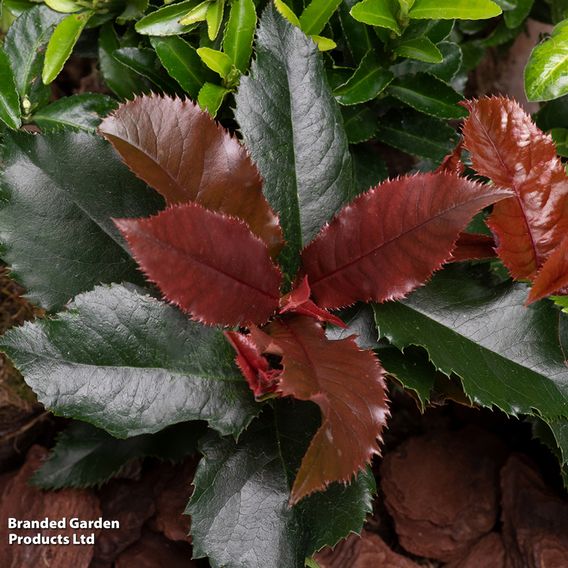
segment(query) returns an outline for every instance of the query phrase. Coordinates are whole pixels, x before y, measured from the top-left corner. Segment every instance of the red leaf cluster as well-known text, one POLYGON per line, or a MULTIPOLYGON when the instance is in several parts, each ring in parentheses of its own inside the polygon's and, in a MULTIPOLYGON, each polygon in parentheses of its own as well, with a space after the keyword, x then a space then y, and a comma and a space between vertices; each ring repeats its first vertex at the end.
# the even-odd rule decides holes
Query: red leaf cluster
POLYGON ((530 303, 568 287, 568 245, 563 239, 568 233, 568 178, 551 137, 543 133, 516 102, 503 97, 491 97, 465 103, 471 114, 463 126, 464 146, 470 151, 473 167, 478 173, 489 178, 498 186, 511 189, 515 195, 497 203, 488 222, 498 241, 497 252, 515 279, 527 279, 534 282, 529 298, 530 303))
MULTIPOLYGON (((143 272, 160 288, 166 299, 203 323, 249 327, 248 334, 229 330, 225 335, 237 353, 236 362, 258 400, 271 396, 289 396, 318 404, 323 421, 304 458, 292 490, 292 504, 335 481, 346 482, 371 459, 388 413, 382 369, 373 352, 359 350, 353 338, 330 342, 325 335, 323 323, 345 326, 340 319, 327 311, 361 300, 382 301, 401 298, 423 283, 446 262, 459 258, 461 253, 485 255, 490 244, 484 238, 460 237, 460 247, 451 255, 459 236, 475 213, 498 200, 512 195, 510 191, 472 182, 450 172, 415 175, 383 183, 345 206, 302 253, 302 270, 292 291, 280 298, 281 272, 272 260, 282 245, 282 230, 262 193, 261 177, 240 144, 191 102, 152 96, 126 103, 101 124, 101 129, 133 172, 163 194, 169 208, 148 219, 121 219, 115 221, 143 272)), ((452 172, 460 171, 456 156, 447 163, 452 172)))

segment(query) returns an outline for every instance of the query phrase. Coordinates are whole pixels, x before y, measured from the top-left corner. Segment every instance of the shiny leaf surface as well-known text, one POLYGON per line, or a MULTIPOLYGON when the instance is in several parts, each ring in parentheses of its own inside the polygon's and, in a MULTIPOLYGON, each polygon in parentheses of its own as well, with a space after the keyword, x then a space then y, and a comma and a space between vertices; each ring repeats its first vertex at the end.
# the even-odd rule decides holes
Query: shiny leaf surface
POLYGON ((415 175, 385 182, 359 197, 343 209, 302 253, 303 269, 309 278, 315 300, 320 307, 333 309, 351 304, 357 300, 382 302, 401 298, 423 283, 449 259, 459 234, 466 226, 475 213, 490 204, 509 195, 507 191, 488 187, 447 173, 415 175))
POLYGON ((99 129, 113 145, 134 173, 162 194, 169 204, 175 204, 195 202, 213 211, 217 211, 242 219, 258 237, 264 240, 274 256, 282 245, 282 236, 277 219, 262 193, 262 180, 244 148, 209 116, 190 101, 153 96, 139 98, 123 105, 114 113, 103 121, 99 129))
POLYGON ((551 295, 565 293, 565 290, 568 285, 568 240, 565 238, 555 250, 551 254, 543 265, 534 280, 528 299, 528 303, 532 303, 551 295))
POLYGON ((467 20, 488 19, 499 15, 503 12, 498 5, 490 0, 415 0, 409 12, 409 17, 415 19, 463 19, 467 20))
POLYGON ((128 242, 134 256, 148 278, 157 284, 167 299, 198 320, 210 324, 235 325, 251 322, 263 323, 275 312, 278 305, 281 274, 271 260, 266 245, 252 234, 244 222, 206 209, 196 204, 185 204, 169 208, 154 217, 141 219, 125 219, 115 220, 117 225, 128 242))
POLYGON ((16 89, 14 74, 10 65, 10 61, 0 45, 0 120, 9 127, 13 129, 18 129, 21 124, 20 101, 18 93, 16 89))
POLYGON ((224 51, 230 58, 234 67, 244 74, 247 71, 252 53, 252 49, 257 20, 255 6, 253 0, 235 0, 231 5, 231 9, 223 39, 223 47, 224 51))

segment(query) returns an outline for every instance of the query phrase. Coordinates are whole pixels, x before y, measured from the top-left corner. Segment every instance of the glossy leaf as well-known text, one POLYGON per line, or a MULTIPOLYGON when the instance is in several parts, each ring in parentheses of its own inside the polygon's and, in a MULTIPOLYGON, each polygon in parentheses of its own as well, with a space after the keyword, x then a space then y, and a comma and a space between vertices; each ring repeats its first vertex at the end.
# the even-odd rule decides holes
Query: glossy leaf
POLYGON ((397 19, 398 11, 397 1, 393 0, 364 0, 353 6, 350 12, 353 18, 360 22, 370 25, 388 29, 394 32, 395 34, 400 35, 401 29, 397 19))
POLYGON ((122 219, 115 222, 129 244, 134 256, 149 279, 157 284, 167 299, 200 321, 211 324, 234 325, 252 323, 263 323, 275 312, 278 305, 281 274, 271 261, 266 244, 253 235, 244 222, 206 209, 196 204, 185 204, 169 208, 155 217, 143 219, 122 219))
POLYGON ((382 66, 379 59, 372 50, 366 54, 353 74, 345 83, 334 90, 334 95, 337 101, 343 105, 352 105, 362 103, 373 99, 381 93, 392 81, 394 77, 390 71, 382 66))
POLYGON ((495 248, 496 244, 493 238, 489 236, 481 234, 465 233, 461 233, 452 254, 452 260, 459 261, 478 259, 492 258, 496 256, 495 248))
POLYGON ((106 85, 121 99, 131 99, 137 94, 150 90, 148 82, 135 72, 118 61, 114 56, 114 52, 121 47, 112 24, 109 23, 102 26, 99 35, 99 48, 98 52, 100 69, 106 85))
POLYGON ((218 35, 223 19, 225 0, 212 0, 208 5, 206 17, 209 41, 214 41, 218 35))
POLYGON ((292 404, 279 400, 274 416, 265 416, 242 436, 238 444, 227 438, 206 437, 200 449, 204 456, 200 462, 194 478, 194 491, 186 512, 191 515, 192 523, 193 551, 195 557, 208 557, 212 565, 233 568, 303 568, 305 558, 326 545, 332 546, 351 532, 360 532, 366 515, 372 511, 372 494, 376 488, 370 471, 361 472, 350 485, 334 484, 324 492, 310 496, 293 508, 288 505, 290 486, 296 468, 318 423, 317 409, 305 404, 298 408, 298 403, 292 404), (244 533, 242 522, 246 517, 246 529, 244 533))
POLYGON ((367 141, 373 138, 378 128, 378 120, 373 111, 366 106, 361 105, 354 107, 345 107, 342 111, 343 121, 348 140, 350 144, 356 144, 367 141))
POLYGON ((16 89, 14 74, 10 65, 10 61, 0 45, 0 120, 9 127, 13 129, 18 129, 21 124, 20 101, 18 93, 16 89))
POLYGON ((333 14, 337 9, 342 0, 311 0, 310 2, 303 11, 299 19, 301 26, 301 28, 307 35, 320 34, 330 19, 333 14))
POLYGON ((214 118, 217 114, 226 96, 230 91, 224 87, 210 82, 206 82, 198 93, 198 104, 201 109, 208 112, 210 116, 214 118))
POLYGON ((295 504, 308 495, 326 488, 331 482, 347 482, 371 460, 373 454, 378 453, 378 444, 388 413, 382 369, 371 351, 359 350, 353 338, 329 342, 321 325, 313 319, 301 315, 288 318, 281 318, 270 323, 263 332, 253 330, 252 337, 262 351, 269 354, 281 356, 283 369, 279 378, 277 390, 281 395, 317 403, 322 413, 322 423, 311 442, 294 482, 290 499, 291 504, 295 504), (266 342, 261 348, 259 342, 266 342))
POLYGON ((551 254, 545 262, 534 280, 528 299, 529 304, 554 294, 562 294, 568 285, 568 241, 565 237, 560 244, 551 254))
POLYGON ((12 268, 16 277, 24 286, 31 301, 49 310, 58 309, 77 294, 91 289, 100 282, 142 281, 126 250, 126 246, 112 222, 111 217, 148 215, 159 209, 163 202, 158 195, 135 178, 121 162, 108 144, 98 137, 84 132, 59 132, 38 136, 22 133, 6 134, 4 141, 3 166, 0 193, 0 240, 3 258, 12 268))
POLYGON ((179 21, 180 24, 186 26, 199 23, 206 20, 208 11, 208 7, 211 5, 211 0, 205 0, 190 9, 179 21))
POLYGON ((56 25, 62 20, 63 16, 44 6, 38 6, 23 13, 10 27, 3 42, 3 46, 12 68, 16 86, 24 111, 28 111, 48 103, 51 90, 42 83, 41 77, 46 47, 56 25))
POLYGON ((475 213, 492 203, 511 194, 507 191, 488 187, 447 173, 415 175, 385 182, 359 197, 341 211, 333 220, 302 253, 303 269, 308 276, 314 297, 320 307, 333 309, 348 305, 358 300, 382 302, 401 298, 423 283, 449 259, 459 234, 466 226, 475 213))
POLYGON ((496 235, 499 245, 497 251, 514 278, 532 278, 548 256, 560 243, 568 231, 568 218, 564 213, 568 205, 568 180, 561 162, 556 156, 556 150, 552 140, 541 132, 516 102, 503 98, 486 98, 468 103, 470 115, 463 128, 465 147, 470 151, 474 169, 480 174, 490 178, 498 186, 510 188, 514 191, 515 196, 496 205, 488 223, 496 235))
POLYGON ((179 20, 193 8, 199 4, 199 0, 184 0, 184 1, 172 4, 168 4, 145 16, 134 25, 137 32, 143 35, 160 36, 166 36, 179 35, 187 33, 194 29, 195 24, 187 25, 182 25, 179 20))
POLYGON ((521 26, 530 13, 534 4, 534 0, 516 0, 516 6, 511 10, 504 11, 504 20, 508 28, 515 29, 521 26))
POLYGON ((469 20, 486 19, 498 16, 502 13, 501 9, 496 3, 489 0, 415 0, 409 12, 409 17, 413 19, 462 19, 469 20))
POLYGON ((116 101, 110 97, 97 93, 85 93, 61 98, 42 108, 33 114, 33 121, 45 132, 61 129, 63 127, 71 127, 90 132, 94 132, 104 117, 117 107, 116 101))
POLYGON ((272 6, 268 6, 263 14, 256 44, 256 60, 252 63, 250 76, 241 78, 241 85, 236 96, 236 115, 245 143, 258 167, 264 180, 264 192, 269 202, 279 215, 287 244, 279 259, 287 274, 293 275, 298 265, 298 254, 303 245, 311 240, 318 231, 352 194, 352 170, 347 140, 342 126, 340 113, 327 84, 320 55, 315 46, 303 33, 283 19, 272 6))
POLYGON ((457 141, 456 131, 443 121, 423 114, 410 109, 404 110, 395 109, 383 116, 378 123, 377 139, 388 145, 410 154, 427 158, 439 162, 450 152, 457 141))
POLYGON ((525 69, 525 88, 527 96, 530 101, 545 101, 555 99, 568 93, 568 21, 563 21, 555 27, 550 38, 537 46, 532 52, 528 63, 525 69))
POLYGON ((72 0, 46 0, 45 4, 53 10, 63 13, 73 13, 81 10, 82 7, 78 5, 72 0))
POLYGON ((169 37, 151 37, 150 41, 160 61, 171 77, 175 79, 184 90, 194 101, 197 97, 200 89, 207 80, 210 80, 212 75, 202 62, 194 47, 181 38, 176 36, 169 37))
POLYGON ((299 19, 291 8, 282 0, 274 0, 274 4, 279 14, 295 27, 301 28, 300 20, 299 19))
POLYGON ((447 84, 433 76, 425 73, 420 73, 395 79, 389 87, 388 93, 416 110, 438 118, 457 119, 467 116, 466 110, 457 104, 462 101, 463 97, 447 84))
POLYGON ((70 14, 56 26, 47 46, 42 74, 42 80, 45 85, 50 84, 59 74, 68 58, 69 58, 80 35, 94 12, 84 12, 79 14, 70 14))
POLYGON ((443 60, 443 55, 433 42, 426 37, 420 37, 401 41, 394 47, 394 52, 397 56, 422 61, 428 63, 441 63, 443 60))
POLYGON ((166 74, 163 71, 158 58, 153 50, 148 48, 123 47, 113 51, 113 56, 117 61, 141 76, 147 79, 161 91, 168 93, 175 93, 177 86, 175 82, 166 74))
POLYGON ((227 79, 229 76, 233 68, 233 64, 231 59, 227 54, 217 50, 206 47, 197 49, 197 52, 204 64, 216 73, 223 79, 227 79))
POLYGON ((257 19, 255 6, 253 0, 235 0, 231 5, 231 9, 223 39, 223 50, 230 58, 234 67, 242 73, 247 72, 252 52, 253 41, 256 28, 257 19))
POLYGON ((207 328, 190 320, 173 307, 144 294, 119 285, 109 287, 97 287, 93 291, 77 296, 66 311, 51 319, 45 319, 13 329, 0 338, 0 348, 8 354, 43 404, 56 414, 73 417, 91 423, 117 437, 128 437, 157 432, 169 425, 188 420, 205 420, 222 434, 238 435, 248 424, 258 410, 246 385, 233 363, 232 351, 219 330, 207 328))
POLYGON ((547 302, 540 302, 527 309, 524 305, 527 294, 526 285, 505 283, 497 286, 483 274, 479 275, 462 267, 453 266, 436 275, 428 286, 418 290, 402 303, 387 303, 374 307, 380 334, 401 349, 409 345, 419 345, 427 349, 431 360, 438 369, 448 375, 455 373, 461 377, 464 390, 473 402, 490 407, 497 407, 512 415, 538 413, 546 420, 568 415, 568 373, 558 341, 558 324, 559 312, 547 302))
POLYGON ((264 240, 272 254, 276 255, 282 244, 282 235, 276 217, 268 205, 262 193, 262 181, 255 167, 239 142, 190 101, 152 96, 140 98, 123 105, 113 114, 105 119, 99 129, 111 142, 134 173, 162 194, 169 204, 196 202, 209 209, 239 218, 247 223, 252 232, 264 240))
POLYGON ((72 487, 82 488, 100 486, 116 475, 133 460, 145 457, 152 457, 172 461, 177 461, 197 452, 197 439, 205 433, 204 422, 187 422, 167 428, 155 434, 145 434, 124 440, 115 438, 103 430, 94 427, 86 423, 75 421, 59 435, 55 446, 47 459, 32 477, 32 483, 42 489, 51 490, 72 487))

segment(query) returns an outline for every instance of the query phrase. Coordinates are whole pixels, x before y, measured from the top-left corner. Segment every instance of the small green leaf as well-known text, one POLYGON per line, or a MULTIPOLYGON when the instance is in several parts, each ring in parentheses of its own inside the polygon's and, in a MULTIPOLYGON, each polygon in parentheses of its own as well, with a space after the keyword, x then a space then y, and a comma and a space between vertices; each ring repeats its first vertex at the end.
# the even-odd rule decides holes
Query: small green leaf
POLYGON ((197 53, 205 65, 219 75, 223 79, 227 79, 233 69, 233 64, 231 58, 226 53, 207 47, 197 48, 197 53))
POLYGON ((211 0, 205 0, 187 12, 179 21, 180 24, 186 26, 198 23, 206 20, 209 7, 211 3, 211 0))
POLYGON ((323 52, 328 51, 335 49, 337 45, 332 39, 316 35, 311 35, 310 38, 317 46, 319 51, 323 52))
POLYGON ((312 0, 303 11, 299 19, 301 29, 308 35, 317 35, 322 31, 329 20, 340 4, 342 0, 312 0))
POLYGON ((145 294, 144 290, 134 290, 121 285, 95 287, 93 291, 78 295, 64 312, 51 319, 45 319, 13 329, 0 338, 0 348, 6 352, 44 405, 57 414, 83 420, 122 438, 157 432, 172 424, 190 420, 205 420, 222 434, 239 435, 260 409, 234 362, 234 352, 219 329, 208 327, 189 319, 174 307, 145 294))
POLYGON ((394 76, 391 72, 383 67, 379 59, 373 51, 369 51, 365 56, 354 73, 347 82, 335 89, 333 94, 338 102, 343 105, 352 105, 362 103, 373 99, 379 95, 393 80, 394 76))
POLYGON ((209 39, 213 41, 217 38, 223 19, 225 0, 214 0, 208 6, 206 18, 209 39))
POLYGON ((414 38, 416 39, 403 40, 397 43, 394 49, 394 53, 398 56, 417 60, 428 63, 441 63, 443 60, 443 55, 433 42, 426 37, 414 38))
POLYGON ((49 42, 47 47, 42 75, 42 80, 44 84, 48 85, 57 77, 67 60, 70 56, 77 41, 80 35, 88 21, 93 16, 94 12, 86 12, 79 14, 72 14, 68 16, 57 25, 49 42))
POLYGON ((409 13, 409 17, 413 19, 454 19, 471 20, 488 19, 499 15, 503 12, 498 5, 490 0, 416 0, 409 13))
POLYGON ((377 139, 386 144, 412 155, 416 155, 439 162, 452 151, 457 141, 457 135, 454 129, 442 121, 409 109, 403 111, 396 109, 381 118, 378 125, 378 130, 376 134, 377 139))
POLYGON ((456 119, 467 116, 467 111, 457 104, 463 100, 462 96, 444 82, 431 75, 423 73, 407 76, 394 80, 389 87, 388 93, 415 109, 426 114, 439 118, 456 119))
POLYGON ((138 458, 151 457, 172 461, 178 461, 196 452, 198 439, 205 433, 205 424, 201 422, 187 422, 169 427, 156 434, 145 434, 125 439, 118 439, 105 432, 86 423, 75 421, 59 435, 55 446, 47 459, 32 477, 31 482, 42 489, 49 490, 73 487, 82 488, 100 486, 120 472, 121 469, 131 461, 138 458))
POLYGON ((203 86, 199 92, 198 99, 198 103, 201 109, 208 111, 211 116, 215 117, 225 97, 230 91, 222 86, 207 82, 203 86))
POLYGON ((115 51, 121 47, 120 43, 116 35, 113 25, 109 22, 101 27, 99 35, 99 62, 102 75, 107 85, 119 98, 126 99, 131 99, 136 95, 146 91, 150 90, 149 83, 139 75, 118 61, 114 56, 115 51))
POLYGON ((282 0, 274 0, 274 4, 278 12, 290 23, 296 27, 301 29, 300 20, 287 4, 282 0))
POLYGON ((247 71, 252 52, 253 43, 257 19, 255 6, 253 0, 235 0, 231 5, 230 15, 225 29, 223 41, 223 50, 230 58, 234 67, 242 73, 247 71))
POLYGON ((397 19, 397 6, 395 0, 363 0, 352 8, 350 12, 354 19, 363 23, 388 29, 400 36, 401 29, 397 19))
POLYGON ((568 19, 555 26, 551 37, 535 47, 532 52, 528 63, 525 69, 525 74, 524 78, 527 97, 530 101, 546 101, 558 98, 568 93, 568 19))
POLYGON ((203 84, 211 79, 212 73, 206 68, 194 47, 180 37, 172 36, 170 37, 152 37, 150 41, 163 66, 167 71, 191 97, 195 101, 203 84))
POLYGON ((508 29, 516 29, 522 24, 529 15, 534 4, 534 0, 516 0, 516 6, 511 10, 504 12, 504 20, 508 29))
POLYGON ((293 508, 289 506, 290 486, 310 439, 318 424, 317 412, 310 406, 284 402, 277 405, 274 417, 267 413, 244 434, 238 444, 227 438, 221 439, 212 435, 206 436, 201 445, 203 456, 194 478, 194 492, 185 513, 191 514, 194 554, 197 558, 208 556, 212 565, 234 568, 300 568, 304 566, 305 558, 326 545, 333 546, 351 532, 360 533, 365 517, 372 510, 372 495, 375 489, 372 474, 368 471, 362 471, 350 485, 333 484, 325 492, 312 495, 293 508), (245 517, 252 540, 243 538, 241 520, 245 517))
POLYGON ((372 139, 377 130, 378 126, 378 120, 372 110, 365 105, 342 108, 343 121, 345 130, 350 144, 356 144, 372 139))
POLYGON ((164 36, 178 35, 187 33, 195 28, 195 24, 185 26, 179 23, 180 19, 199 4, 199 0, 184 0, 186 1, 164 6, 144 17, 135 24, 135 28, 137 32, 143 35, 164 36))
POLYGON ((113 56, 117 61, 133 71, 146 78, 160 89, 168 93, 175 93, 177 89, 177 84, 167 75, 163 72, 159 59, 154 51, 148 48, 123 47, 113 51, 113 56))
POLYGON ((83 9, 82 7, 78 5, 72 0, 45 0, 45 4, 50 8, 55 11, 63 13, 72 13, 77 12, 83 9))
POLYGON ((0 120, 13 129, 17 129, 21 126, 20 105, 20 100, 16 88, 14 76, 9 60, 4 50, 0 47, 0 120))
POLYGON ((8 57, 14 76, 17 91, 25 114, 28 114, 36 108, 48 103, 50 96, 50 90, 41 80, 42 70, 44 63, 45 49, 57 23, 62 20, 62 15, 51 10, 44 6, 37 6, 23 14, 11 25, 5 37, 3 46, 8 57))
POLYGON ((90 132, 94 132, 104 117, 117 107, 117 101, 107 96, 96 93, 84 93, 77 95, 61 98, 36 112, 32 117, 34 122, 45 132, 52 130, 59 130, 63 127, 69 126, 90 132))

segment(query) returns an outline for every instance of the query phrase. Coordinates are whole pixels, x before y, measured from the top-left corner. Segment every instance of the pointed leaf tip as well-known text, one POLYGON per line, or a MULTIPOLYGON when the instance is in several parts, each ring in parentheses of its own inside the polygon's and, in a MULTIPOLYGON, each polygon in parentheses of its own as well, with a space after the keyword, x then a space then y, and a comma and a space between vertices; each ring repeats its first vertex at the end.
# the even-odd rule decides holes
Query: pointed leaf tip
POLYGON ((115 223, 127 241, 134 257, 150 280, 156 283, 167 299, 195 318, 207 324, 234 325, 266 322, 278 307, 281 273, 271 260, 266 245, 251 233, 246 223, 206 209, 196 204, 185 204, 172 207, 153 217, 138 219, 117 219, 115 223))
POLYGON ((432 274, 451 258, 451 253, 460 233, 475 213, 487 206, 511 195, 510 191, 487 186, 447 173, 419 174, 385 182, 364 194, 345 207, 302 253, 303 271, 308 275, 314 297, 319 306, 332 309, 349 305, 357 301, 372 301, 381 302, 402 298, 429 279, 432 274))

